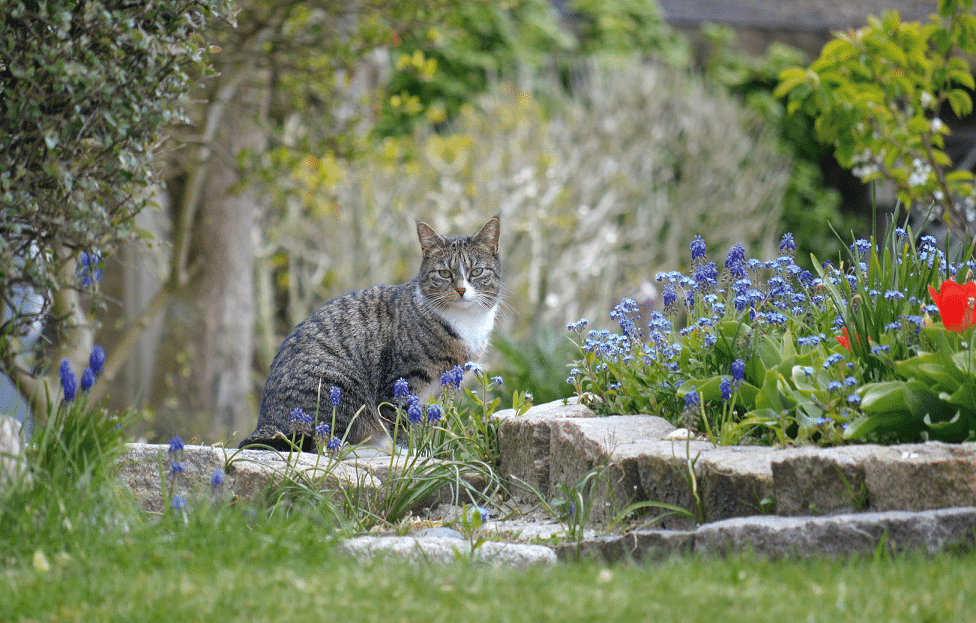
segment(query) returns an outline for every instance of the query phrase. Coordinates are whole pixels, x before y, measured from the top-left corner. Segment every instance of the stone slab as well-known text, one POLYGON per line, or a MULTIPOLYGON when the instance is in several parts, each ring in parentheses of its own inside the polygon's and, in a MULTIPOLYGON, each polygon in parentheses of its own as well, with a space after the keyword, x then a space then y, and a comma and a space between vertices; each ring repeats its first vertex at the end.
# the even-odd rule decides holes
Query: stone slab
POLYGON ((858 554, 872 554, 881 549, 889 552, 920 551, 929 554, 952 548, 973 549, 976 532, 976 507, 967 507, 916 512, 896 511, 846 514, 827 517, 796 517, 764 516, 728 519, 699 527, 695 534, 695 553, 715 555, 749 552, 773 558, 826 556, 840 557, 858 554))
POLYGON ((646 562, 659 561, 670 557, 690 554, 694 551, 695 533, 691 531, 647 530, 649 531, 636 531, 621 535, 605 536, 586 539, 579 543, 562 543, 555 548, 557 558, 561 561, 593 560, 611 563, 623 561, 646 562))
POLYGON ((466 559, 499 567, 523 568, 538 565, 554 564, 558 559, 552 549, 544 546, 518 543, 508 543, 496 541, 486 541, 473 550, 467 542, 447 537, 434 537, 392 536, 380 537, 365 536, 353 538, 338 545, 338 551, 354 557, 367 560, 382 556, 404 560, 414 564, 446 564, 461 559, 466 559))

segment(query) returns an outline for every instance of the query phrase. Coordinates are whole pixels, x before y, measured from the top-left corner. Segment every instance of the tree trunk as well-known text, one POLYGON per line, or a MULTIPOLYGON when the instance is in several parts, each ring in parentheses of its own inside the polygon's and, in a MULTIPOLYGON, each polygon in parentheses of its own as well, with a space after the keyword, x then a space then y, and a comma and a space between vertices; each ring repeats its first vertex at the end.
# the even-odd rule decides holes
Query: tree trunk
MULTIPOLYGON (((241 182, 235 158, 243 148, 258 153, 265 148, 266 138, 257 121, 261 102, 260 91, 242 87, 224 115, 212 147, 203 152, 211 155, 200 198, 189 226, 186 265, 188 278, 167 308, 156 358, 152 402, 157 409, 150 437, 162 441, 178 434, 186 441, 232 444, 249 433, 256 421, 250 373, 253 344, 255 231, 259 207, 255 188, 234 189, 241 182)), ((181 223, 181 214, 175 213, 174 223, 181 223)))

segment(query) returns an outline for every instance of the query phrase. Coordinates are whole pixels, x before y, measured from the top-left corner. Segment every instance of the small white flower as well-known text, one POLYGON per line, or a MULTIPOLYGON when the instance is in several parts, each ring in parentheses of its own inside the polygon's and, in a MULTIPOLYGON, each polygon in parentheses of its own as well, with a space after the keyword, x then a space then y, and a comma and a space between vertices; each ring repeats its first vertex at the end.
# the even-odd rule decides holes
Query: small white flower
POLYGON ((920 97, 920 102, 923 107, 928 108, 933 101, 933 97, 929 92, 923 91, 920 97))
POLYGON ((937 117, 932 120, 931 125, 931 129, 932 133, 938 133, 941 129, 944 123, 937 117))

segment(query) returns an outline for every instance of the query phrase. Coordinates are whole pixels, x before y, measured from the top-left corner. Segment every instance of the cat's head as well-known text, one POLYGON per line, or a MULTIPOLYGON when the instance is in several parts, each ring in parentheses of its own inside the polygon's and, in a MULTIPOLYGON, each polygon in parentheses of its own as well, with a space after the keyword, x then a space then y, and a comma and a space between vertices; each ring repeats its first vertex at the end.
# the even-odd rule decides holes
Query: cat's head
POLYGON ((445 238, 437 233, 426 223, 417 222, 417 231, 423 255, 423 259, 418 277, 421 292, 426 300, 436 309, 490 309, 496 304, 501 284, 501 265, 498 248, 500 221, 497 215, 490 220, 474 235, 445 238))

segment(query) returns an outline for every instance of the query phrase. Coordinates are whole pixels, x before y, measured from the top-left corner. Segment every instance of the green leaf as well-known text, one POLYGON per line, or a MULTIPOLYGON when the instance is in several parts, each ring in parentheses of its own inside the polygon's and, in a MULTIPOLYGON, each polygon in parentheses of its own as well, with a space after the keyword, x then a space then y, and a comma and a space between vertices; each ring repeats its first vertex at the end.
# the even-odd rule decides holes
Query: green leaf
POLYGON ((871 415, 904 410, 908 411, 908 407, 906 395, 907 385, 905 381, 889 381, 891 382, 868 383, 859 388, 858 393, 861 397, 860 408, 866 414, 871 415))

